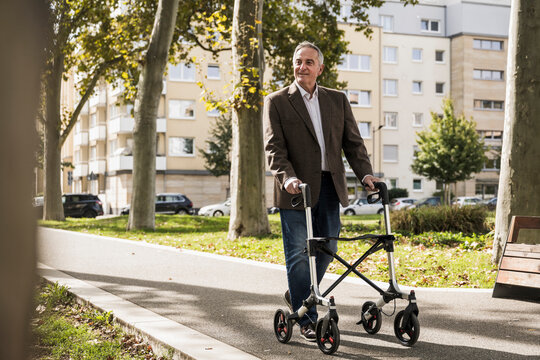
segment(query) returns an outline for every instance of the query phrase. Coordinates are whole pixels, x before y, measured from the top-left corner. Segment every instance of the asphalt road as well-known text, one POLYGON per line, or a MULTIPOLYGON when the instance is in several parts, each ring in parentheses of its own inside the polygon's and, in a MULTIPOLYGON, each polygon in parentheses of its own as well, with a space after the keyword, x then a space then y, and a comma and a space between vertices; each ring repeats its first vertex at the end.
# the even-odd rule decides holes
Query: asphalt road
MULTIPOLYGON (((41 262, 209 336, 263 359, 319 359, 325 356, 318 349, 316 344, 305 342, 300 336, 297 327, 289 344, 281 344, 275 338, 272 327, 274 311, 279 308, 286 308, 281 298, 286 286, 284 267, 185 251, 135 242, 47 229, 39 229, 38 257, 41 262)), ((393 324, 394 317, 383 316, 382 328, 377 335, 368 335, 361 326, 354 324, 359 320, 361 306, 366 301, 377 299, 378 294, 359 280, 351 280, 341 284, 333 291, 340 319, 341 345, 334 356, 347 359, 540 359, 540 304, 527 302, 493 298, 488 290, 416 289, 419 310, 420 338, 412 348, 401 347, 394 335, 393 324)), ((398 300, 396 313, 407 305, 406 301, 398 300)), ((383 310, 390 314, 395 306, 391 302, 383 310)), ((329 282, 325 280, 322 286, 323 290, 329 282)))

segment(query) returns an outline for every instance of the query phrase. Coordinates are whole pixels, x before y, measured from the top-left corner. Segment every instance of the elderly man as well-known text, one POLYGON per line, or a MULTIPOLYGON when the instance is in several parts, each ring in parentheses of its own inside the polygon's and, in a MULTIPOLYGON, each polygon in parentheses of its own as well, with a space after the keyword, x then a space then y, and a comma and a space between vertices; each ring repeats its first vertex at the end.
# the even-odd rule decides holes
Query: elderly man
MULTIPOLYGON (((317 46, 308 42, 303 42, 295 48, 293 60, 295 82, 289 86, 266 96, 264 108, 264 125, 265 149, 270 169, 274 177, 274 205, 280 208, 282 231, 289 289, 285 294, 285 300, 292 311, 297 311, 310 293, 310 278, 308 257, 305 251, 307 234, 304 210, 292 208, 291 199, 300 192, 299 184, 308 183, 311 189, 314 237, 339 237, 340 228, 339 205, 348 206, 348 196, 342 150, 355 174, 369 190, 375 190, 373 183, 379 180, 373 176, 370 161, 347 98, 342 92, 317 85, 317 78, 324 71, 323 54, 317 46)), ((314 305, 299 322, 302 337, 309 341, 315 341, 314 325, 318 318, 314 305)), ((316 257, 318 281, 321 281, 333 257, 319 252, 316 257)), ((328 245, 332 251, 337 251, 337 243, 333 241, 328 245)))

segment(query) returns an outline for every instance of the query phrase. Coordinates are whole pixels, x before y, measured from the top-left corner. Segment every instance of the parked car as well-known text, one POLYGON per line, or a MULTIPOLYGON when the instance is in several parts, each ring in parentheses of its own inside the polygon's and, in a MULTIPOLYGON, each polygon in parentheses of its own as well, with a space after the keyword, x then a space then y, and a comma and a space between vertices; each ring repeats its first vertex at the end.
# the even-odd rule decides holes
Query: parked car
POLYGON ((219 216, 230 215, 231 202, 229 198, 226 201, 222 203, 205 206, 200 209, 198 213, 198 215, 203 216, 219 216))
POLYGON ((352 202, 349 206, 345 207, 340 206, 340 213, 346 215, 374 214, 380 214, 384 211, 383 207, 381 203, 369 204, 366 198, 358 198, 352 202))
POLYGON ((489 209, 487 210, 494 210, 496 209, 497 201, 497 197, 495 197, 488 200, 485 200, 481 203, 489 209))
MULTIPOLYGON (((104 214, 102 204, 100 200, 96 195, 80 193, 78 194, 65 194, 62 196, 62 200, 64 211, 64 215, 67 217, 81 217, 94 218, 97 216, 104 214)), ((33 198, 33 206, 38 210, 38 214, 42 215, 43 211, 44 200, 42 196, 33 198)))
POLYGON ((409 206, 409 209, 422 207, 425 206, 437 206, 441 205, 441 198, 439 197, 428 197, 426 198, 420 199, 418 202, 409 206))
POLYGON ((481 204, 482 200, 481 198, 470 196, 465 196, 461 197, 457 197, 457 198, 453 200, 452 205, 465 206, 470 206, 477 205, 481 204))
POLYGON ((404 197, 398 197, 400 198, 395 198, 391 200, 389 205, 391 210, 393 211, 405 209, 417 202, 417 200, 412 198, 404 197))
MULTIPOLYGON (((172 214, 177 214, 181 215, 188 214, 192 214, 193 204, 191 200, 186 196, 182 194, 176 193, 162 193, 156 195, 155 208, 155 213, 172 214)), ((127 205, 121 212, 122 215, 128 215, 130 210, 130 205, 127 205)))

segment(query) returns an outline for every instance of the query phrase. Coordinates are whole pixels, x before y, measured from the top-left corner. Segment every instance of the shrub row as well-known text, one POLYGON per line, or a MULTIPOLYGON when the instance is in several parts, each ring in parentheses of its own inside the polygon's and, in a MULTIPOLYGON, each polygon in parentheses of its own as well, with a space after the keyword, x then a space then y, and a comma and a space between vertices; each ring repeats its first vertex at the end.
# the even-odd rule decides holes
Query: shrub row
POLYGON ((401 210, 392 213, 391 220, 392 230, 401 232, 405 234, 419 234, 432 231, 437 232, 450 232, 468 234, 482 234, 489 231, 486 223, 487 211, 485 207, 475 206, 465 206, 461 207, 453 206, 428 207, 424 207, 407 210, 401 210))
POLYGON ((413 235, 408 238, 402 238, 407 240, 414 245, 423 245, 427 247, 436 246, 446 246, 453 247, 458 246, 463 249, 468 250, 480 250, 492 245, 493 237, 493 232, 486 234, 473 234, 469 236, 465 235, 461 232, 457 233, 447 232, 428 232, 417 235, 413 235))

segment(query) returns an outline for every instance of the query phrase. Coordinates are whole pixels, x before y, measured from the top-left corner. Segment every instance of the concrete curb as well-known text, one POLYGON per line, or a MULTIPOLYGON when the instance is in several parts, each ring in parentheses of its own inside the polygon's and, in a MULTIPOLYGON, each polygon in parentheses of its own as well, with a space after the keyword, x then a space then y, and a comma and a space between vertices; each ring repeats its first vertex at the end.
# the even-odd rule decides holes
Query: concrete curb
POLYGON ((129 333, 139 335, 152 346, 156 354, 174 359, 201 360, 249 360, 258 358, 180 324, 89 284, 39 262, 37 268, 38 274, 48 281, 68 287, 71 293, 81 302, 92 306, 104 312, 112 311, 116 322, 129 333))

